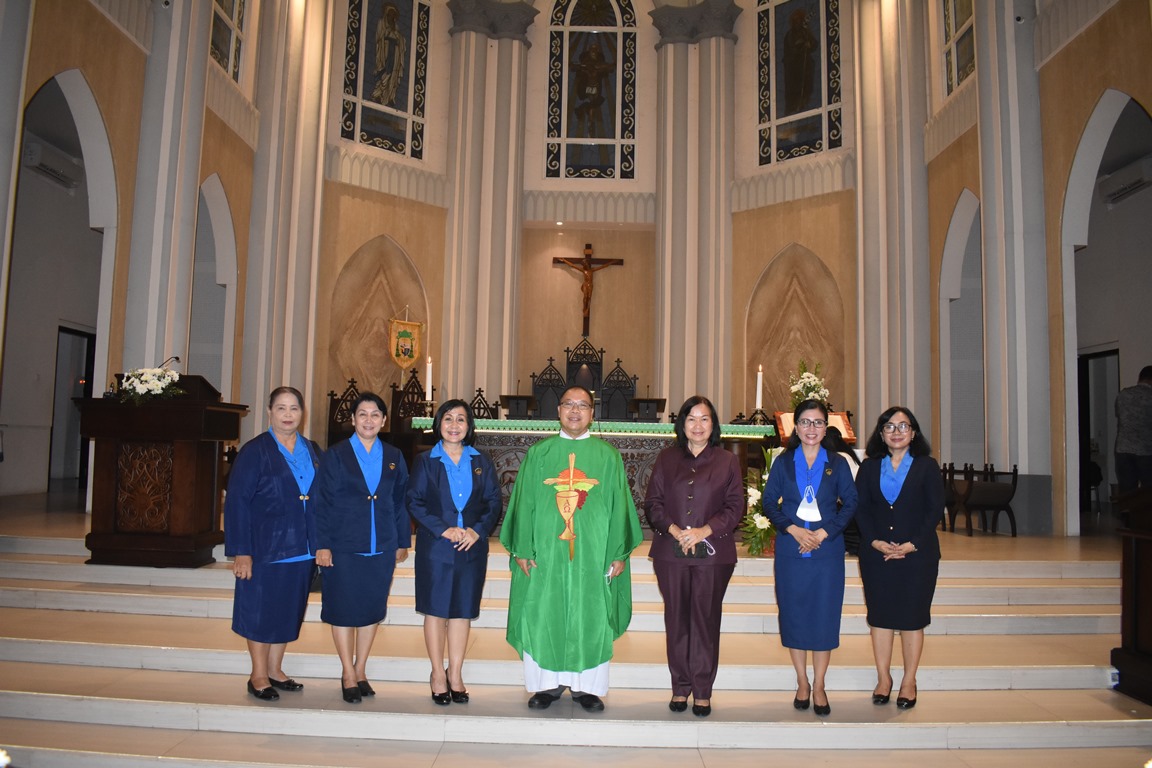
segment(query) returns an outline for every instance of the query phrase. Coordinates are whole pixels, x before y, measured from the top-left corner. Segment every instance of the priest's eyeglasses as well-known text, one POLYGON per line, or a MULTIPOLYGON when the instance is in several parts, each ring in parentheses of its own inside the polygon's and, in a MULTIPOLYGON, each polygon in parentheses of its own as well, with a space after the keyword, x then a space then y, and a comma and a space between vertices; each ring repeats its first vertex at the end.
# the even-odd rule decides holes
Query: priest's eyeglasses
POLYGON ((592 406, 586 402, 582 401, 564 401, 560 403, 560 407, 566 410, 578 410, 582 412, 591 410, 592 406))
POLYGON ((907 422, 893 423, 890 422, 883 425, 882 430, 886 433, 892 433, 896 432, 905 433, 910 432, 912 428, 911 424, 907 422))
POLYGON ((822 419, 813 419, 803 418, 797 421, 798 426, 807 428, 812 427, 819 429, 825 428, 827 426, 827 422, 822 419))

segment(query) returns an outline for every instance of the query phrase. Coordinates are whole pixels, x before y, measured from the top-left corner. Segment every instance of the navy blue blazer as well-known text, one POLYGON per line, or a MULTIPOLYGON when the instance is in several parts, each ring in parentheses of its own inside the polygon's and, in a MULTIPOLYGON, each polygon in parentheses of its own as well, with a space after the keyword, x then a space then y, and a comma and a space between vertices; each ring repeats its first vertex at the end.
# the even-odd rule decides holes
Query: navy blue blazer
POLYGON ((881 458, 870 458, 863 463, 858 473, 856 482, 860 503, 857 519, 861 534, 860 556, 872 556, 876 551, 871 547, 874 540, 899 543, 911 542, 920 553, 940 559, 940 551, 936 530, 944 511, 943 482, 939 465, 932 456, 915 456, 894 505, 889 503, 880 490, 881 458))
MULTIPOLYGON (((846 459, 833 451, 827 451, 828 461, 816 498, 822 517, 821 521, 810 524, 813 530, 823 529, 827 532, 829 541, 834 543, 838 536, 842 545, 842 532, 855 513, 857 505, 857 491, 846 459)), ((788 450, 779 455, 773 462, 762 500, 764 511, 778 531, 778 537, 792 537, 784 531, 790 524, 803 528, 805 523, 795 515, 803 498, 797 486, 793 450, 788 450), (778 508, 778 499, 784 500, 778 508)), ((778 540, 777 551, 782 549, 778 540)))
MULTIPOLYGON (((370 493, 349 440, 340 440, 325 453, 314 487, 316 507, 318 548, 337 552, 368 553, 371 547, 370 509, 374 500, 377 551, 385 553, 411 547, 411 529, 405 502, 408 472, 403 456, 397 448, 381 441, 384 453, 380 481, 375 493, 370 493)), ((359 440, 354 434, 351 439, 359 440)))
POLYGON ((452 498, 446 470, 441 460, 430 456, 430 452, 425 452, 415 459, 407 496, 408 512, 417 523, 416 538, 417 551, 429 555, 434 562, 468 561, 488 557, 488 538, 499 519, 502 506, 502 498, 496 470, 491 460, 482 453, 472 457, 472 491, 462 512, 464 527, 473 529, 481 539, 466 552, 457 551, 452 542, 442 536, 443 532, 457 523, 457 510, 452 498))
MULTIPOLYGON (((288 463, 281 454, 275 437, 266 431, 246 443, 239 452, 230 470, 224 513, 225 539, 225 554, 230 557, 250 555, 255 563, 265 563, 315 552, 317 543, 316 521, 311 493, 302 495, 288 463)), ((321 451, 315 443, 300 436, 311 455, 314 468, 320 465, 321 451)))

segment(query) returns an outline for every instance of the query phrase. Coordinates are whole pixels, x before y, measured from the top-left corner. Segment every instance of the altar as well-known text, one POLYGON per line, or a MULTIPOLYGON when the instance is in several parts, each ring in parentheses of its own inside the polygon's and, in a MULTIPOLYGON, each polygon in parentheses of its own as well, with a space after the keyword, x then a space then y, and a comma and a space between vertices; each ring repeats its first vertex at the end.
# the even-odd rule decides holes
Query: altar
MULTIPOLYGON (((621 453, 632 493, 642 524, 646 524, 642 509, 642 503, 655 460, 660 451, 674 443, 674 424, 668 423, 621 422, 592 422, 591 433, 615 446, 621 453)), ((483 451, 493 462, 500 478, 504 510, 507 505, 519 466, 529 447, 540 440, 559 433, 558 423, 535 420, 512 420, 476 419, 476 447, 483 451)), ((721 424, 722 447, 736 454, 740 460, 742 469, 746 471, 748 464, 748 449, 764 445, 765 439, 776 435, 773 425, 721 424)), ((425 431, 431 439, 432 418, 416 417, 411 420, 411 429, 425 431)))

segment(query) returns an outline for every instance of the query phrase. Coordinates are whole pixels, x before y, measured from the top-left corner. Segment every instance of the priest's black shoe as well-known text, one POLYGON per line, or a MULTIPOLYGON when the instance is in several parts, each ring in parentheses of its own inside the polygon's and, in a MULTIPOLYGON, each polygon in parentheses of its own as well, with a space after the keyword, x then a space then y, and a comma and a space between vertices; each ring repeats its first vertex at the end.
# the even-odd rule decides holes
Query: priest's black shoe
POLYGON ((586 693, 578 693, 573 695, 573 700, 577 702, 586 711, 601 711, 605 708, 602 701, 597 695, 586 693))
POLYGON ((269 678, 270 685, 274 688, 284 691, 290 692, 294 692, 302 690, 304 685, 290 678, 283 680, 278 680, 271 678, 269 678))
POLYGON ((367 680, 362 680, 357 682, 357 687, 362 697, 374 696, 375 692, 374 690, 367 680))
POLYGON ((250 679, 247 683, 247 690, 249 694, 261 700, 268 701, 274 701, 279 699, 279 695, 275 689, 271 687, 256 689, 250 679))
POLYGON ((688 701, 682 701, 670 700, 668 707, 669 707, 670 711, 678 713, 686 711, 688 706, 688 701))
POLYGON ((529 709, 547 709, 552 703, 560 698, 560 696, 547 691, 541 691, 533 695, 528 702, 529 709))
POLYGON ((352 687, 342 687, 342 696, 344 701, 348 703, 361 703, 362 697, 360 690, 358 686, 354 686, 352 687))

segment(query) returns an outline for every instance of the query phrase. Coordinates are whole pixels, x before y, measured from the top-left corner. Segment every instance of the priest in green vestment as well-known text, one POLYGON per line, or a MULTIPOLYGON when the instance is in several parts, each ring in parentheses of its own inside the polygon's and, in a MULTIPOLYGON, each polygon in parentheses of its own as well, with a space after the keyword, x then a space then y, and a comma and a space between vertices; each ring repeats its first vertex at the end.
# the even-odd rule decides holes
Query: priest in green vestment
POLYGON ((510 554, 512 577, 506 638, 522 657, 530 709, 545 709, 569 687, 574 700, 588 711, 602 710, 614 640, 626 631, 632 612, 629 556, 643 538, 621 455, 613 446, 588 432, 593 416, 593 397, 584 387, 574 386, 564 392, 558 410, 561 432, 532 446, 521 463, 499 538, 510 554))

